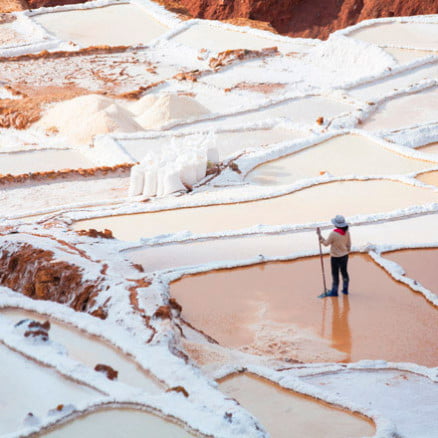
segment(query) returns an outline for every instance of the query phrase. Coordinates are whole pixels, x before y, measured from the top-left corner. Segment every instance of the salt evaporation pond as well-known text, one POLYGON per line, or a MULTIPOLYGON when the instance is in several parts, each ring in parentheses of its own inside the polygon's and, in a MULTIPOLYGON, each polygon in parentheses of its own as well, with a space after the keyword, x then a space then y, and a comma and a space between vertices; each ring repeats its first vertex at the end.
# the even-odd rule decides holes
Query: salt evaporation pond
POLYGON ((334 392, 341 397, 349 400, 357 406, 376 411, 396 425, 398 434, 403 437, 416 438, 435 438, 438 427, 438 385, 432 380, 417 374, 395 370, 350 370, 336 373, 324 373, 302 378, 307 382, 329 392, 334 392))
POLYGON ((70 41, 83 46, 112 45, 112 46, 145 44, 166 32, 168 28, 154 19, 144 8, 131 4, 120 4, 91 9, 80 10, 60 11, 52 13, 38 15, 32 18, 61 40, 70 41))
POLYGON ((390 23, 380 23, 360 28, 349 33, 349 36, 371 43, 379 45, 402 46, 413 47, 420 49, 438 49, 438 23, 418 23, 412 22, 408 23, 392 22, 390 23))
POLYGON ((179 426, 171 422, 152 414, 139 410, 118 408, 120 409, 106 409, 85 415, 77 419, 59 427, 47 433, 43 433, 41 436, 47 438, 76 438, 80 436, 98 438, 140 438, 149 437, 172 438, 188 438, 196 436, 189 433, 179 426))
POLYGON ((31 186, 23 185, 12 186, 0 191, 0 199, 5 213, 9 216, 22 214, 31 216, 40 210, 45 209, 52 210, 61 208, 67 205, 95 206, 96 202, 113 200, 114 202, 125 199, 128 192, 129 182, 129 176, 117 176, 112 177, 94 178, 86 178, 60 179, 49 182, 44 180, 39 183, 35 183, 31 186), (32 192, 32 205, 28 202, 30 194, 32 192))
POLYGON ((365 137, 357 135, 342 135, 292 154, 286 157, 263 164, 257 167, 247 175, 246 180, 253 183, 265 185, 280 184, 288 184, 306 178, 315 178, 325 171, 334 176, 359 175, 385 175, 404 174, 418 171, 438 164, 413 159, 394 153, 365 137))
POLYGON ((436 346, 436 335, 438 328, 438 311, 421 296, 395 281, 366 256, 354 255, 350 258, 349 272, 351 277, 350 294, 322 300, 316 297, 323 291, 319 258, 311 258, 290 262, 267 263, 244 268, 214 271, 207 274, 187 276, 171 284, 170 294, 183 306, 182 317, 194 326, 211 336, 222 345, 249 353, 277 358, 310 362, 336 361, 351 362, 367 359, 401 362, 411 362, 432 367, 438 365, 438 350, 436 346))
POLYGON ((406 276, 417 281, 426 288, 438 295, 438 276, 437 272, 438 262, 438 249, 412 249, 386 253, 383 256, 393 261, 402 266, 406 273, 406 276))
POLYGON ((264 200, 241 203, 179 209, 156 212, 105 217, 79 221, 73 224, 75 230, 93 228, 102 230, 106 228, 113 231, 114 236, 122 240, 133 241, 142 238, 188 230, 197 233, 207 233, 225 230, 233 230, 251 227, 258 224, 273 225, 324 221, 338 213, 339 205, 343 205, 343 215, 348 216, 387 212, 415 205, 437 202, 438 193, 428 189, 390 181, 371 180, 373 181, 346 181, 322 184, 284 196, 264 200), (332 202, 335 197, 338 203, 332 202))
POLYGON ((384 49, 384 50, 395 58, 399 64, 406 64, 418 59, 437 54, 438 52, 434 52, 423 50, 414 50, 388 47, 384 49))
POLYGON ((103 396, 90 388, 76 383, 63 377, 52 369, 41 366, 13 351, 0 343, 0 355, 2 359, 2 365, 0 371, 0 435, 5 435, 24 427, 23 421, 29 412, 38 417, 45 417, 50 409, 54 409, 61 404, 75 404, 88 402, 103 396))
POLYGON ((375 432, 372 422, 364 418, 330 406, 283 388, 265 379, 249 374, 239 374, 222 379, 219 383, 220 390, 236 400, 257 418, 267 430, 272 438, 288 438, 295 437, 318 438, 355 438, 373 436, 375 432))
POLYGON ((423 124, 436 121, 438 117, 438 106, 436 103, 438 100, 438 87, 433 89, 417 93, 396 98, 380 105, 376 112, 363 122, 363 128, 366 130, 394 130, 418 124, 423 124))
POLYGON ((285 53, 292 51, 302 51, 308 49, 309 45, 304 43, 296 43, 292 40, 288 41, 284 38, 281 42, 281 37, 277 39, 265 38, 241 31, 237 28, 234 30, 225 29, 222 27, 217 27, 212 24, 197 22, 175 36, 173 40, 179 43, 198 49, 206 49, 219 52, 227 50, 240 49, 260 50, 261 49, 275 46, 281 51, 285 53))
POLYGON ((55 171, 65 169, 90 168, 95 167, 95 165, 78 152, 71 150, 59 150, 54 149, 50 150, 46 150, 27 152, 0 153, 0 174, 11 174, 15 175, 33 172, 55 171))
MULTIPOLYGON (((240 127, 245 124, 259 122, 264 122, 270 119, 284 118, 292 121, 296 123, 301 123, 314 124, 320 116, 327 120, 344 113, 349 113, 354 109, 351 105, 326 98, 317 96, 312 96, 303 98, 291 99, 258 109, 250 110, 234 115, 220 117, 213 119, 190 124, 190 127, 202 129, 209 128, 220 127, 226 124, 229 127, 240 127)), ((182 127, 187 128, 184 124, 182 127)))
POLYGON ((434 142, 426 145, 419 148, 418 149, 425 153, 438 154, 438 142, 434 142))
POLYGON ((427 184, 434 185, 438 187, 438 171, 431 171, 433 172, 428 172, 420 174, 417 178, 418 179, 423 182, 427 184))
POLYGON ((0 310, 0 315, 7 317, 15 324, 24 319, 29 319, 41 321, 49 320, 51 324, 49 335, 50 340, 65 346, 70 357, 88 366, 93 369, 98 364, 102 364, 109 365, 119 373, 118 378, 119 381, 141 388, 151 393, 156 393, 160 392, 159 386, 130 359, 102 340, 96 337, 87 334, 69 325, 60 323, 51 318, 32 312, 16 309, 7 308, 0 310))
POLYGON ((366 84, 350 89, 349 93, 354 97, 370 103, 374 100, 379 99, 383 96, 394 93, 397 90, 405 89, 416 83, 427 80, 436 79, 438 75, 438 64, 434 62, 393 75, 384 78, 380 80, 364 83, 366 84))
MULTIPOLYGON (((249 131, 235 131, 219 132, 214 134, 214 141, 221 161, 225 159, 236 155, 246 149, 277 143, 288 140, 292 140, 303 137, 303 133, 296 131, 278 127, 271 129, 256 129, 249 131)), ((126 151, 137 161, 143 159, 146 153, 151 152, 159 151, 168 145, 171 141, 168 135, 152 138, 126 139, 122 139, 118 140, 126 151)), ((176 138, 184 142, 184 135, 176 138)))
MULTIPOLYGON (((261 254, 265 257, 284 257, 305 251, 313 252, 318 250, 318 246, 315 229, 281 234, 250 235, 224 239, 216 238, 212 239, 160 245, 139 247, 125 252, 133 263, 141 264, 146 272, 169 269, 173 269, 185 266, 194 266, 214 262, 232 262, 255 259, 261 254)), ((437 214, 426 215, 396 220, 375 224, 369 224, 351 227, 353 243, 355 247, 363 247, 370 243, 382 245, 396 245, 402 242, 407 245, 415 245, 422 244, 426 245, 430 242, 431 232, 435 229, 438 218, 437 214)))

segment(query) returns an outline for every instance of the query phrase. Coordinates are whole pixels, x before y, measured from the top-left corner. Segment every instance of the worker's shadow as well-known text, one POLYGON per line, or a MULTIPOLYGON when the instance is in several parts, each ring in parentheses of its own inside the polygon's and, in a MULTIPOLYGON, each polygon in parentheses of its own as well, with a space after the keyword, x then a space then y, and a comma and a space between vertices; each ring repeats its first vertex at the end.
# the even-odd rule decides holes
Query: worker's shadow
POLYGON ((342 301, 340 298, 331 300, 333 308, 332 309, 332 346, 346 353, 347 357, 345 361, 350 363, 351 357, 351 350, 352 346, 351 333, 349 323, 349 312, 350 310, 349 295, 342 295, 342 301))

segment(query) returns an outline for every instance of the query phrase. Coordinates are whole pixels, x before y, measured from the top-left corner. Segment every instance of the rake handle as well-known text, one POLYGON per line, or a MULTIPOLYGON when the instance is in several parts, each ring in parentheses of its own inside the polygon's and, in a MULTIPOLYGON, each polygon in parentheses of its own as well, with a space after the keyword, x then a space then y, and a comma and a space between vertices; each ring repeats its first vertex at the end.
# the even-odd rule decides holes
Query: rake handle
POLYGON ((328 291, 327 290, 325 274, 325 270, 323 260, 322 247, 319 238, 321 235, 320 229, 318 226, 317 230, 319 246, 320 257, 320 261, 321 265, 323 282, 324 292, 328 291))

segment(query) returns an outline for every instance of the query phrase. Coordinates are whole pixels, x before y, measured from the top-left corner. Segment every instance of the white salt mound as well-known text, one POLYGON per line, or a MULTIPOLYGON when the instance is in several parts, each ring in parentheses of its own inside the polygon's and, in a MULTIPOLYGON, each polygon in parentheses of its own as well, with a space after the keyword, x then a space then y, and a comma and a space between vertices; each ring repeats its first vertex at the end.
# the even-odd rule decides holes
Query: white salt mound
POLYGON ((150 95, 147 95, 134 102, 129 102, 123 106, 130 111, 133 115, 137 116, 141 116, 144 112, 148 110, 156 103, 159 98, 159 95, 154 94, 150 95))
POLYGON ((37 125, 45 130, 55 128, 71 142, 79 145, 90 144, 95 136, 99 134, 105 134, 113 132, 135 132, 143 129, 134 121, 131 113, 117 104, 112 99, 97 95, 82 96, 63 102, 54 105, 47 110, 37 125))
POLYGON ((136 102, 127 104, 121 104, 113 99, 98 95, 91 94, 55 104, 48 109, 36 126, 46 130, 56 129, 62 135, 66 136, 72 144, 81 145, 90 144, 95 136, 115 132, 121 132, 125 133, 141 131, 145 129, 156 129, 172 121, 186 119, 203 115, 210 112, 195 100, 186 96, 179 96, 174 94, 148 95, 136 102))
POLYGON ((187 96, 179 96, 175 94, 164 94, 159 96, 153 105, 147 109, 139 116, 134 120, 145 129, 157 129, 170 122, 187 119, 204 115, 209 113, 208 109, 203 106, 194 99, 187 96))
POLYGON ((331 35, 327 41, 321 43, 311 50, 306 57, 307 61, 316 65, 327 71, 336 72, 348 81, 353 81, 357 80, 365 75, 376 75, 380 74, 387 69, 395 66, 397 62, 392 56, 376 45, 339 35, 331 35))

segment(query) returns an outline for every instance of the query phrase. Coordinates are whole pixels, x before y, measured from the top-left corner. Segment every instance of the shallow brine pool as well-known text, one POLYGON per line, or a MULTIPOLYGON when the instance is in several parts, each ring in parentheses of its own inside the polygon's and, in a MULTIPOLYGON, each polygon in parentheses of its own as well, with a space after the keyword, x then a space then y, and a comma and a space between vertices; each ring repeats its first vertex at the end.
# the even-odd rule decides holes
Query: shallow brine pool
MULTIPOLYGON (((352 255, 349 262, 351 281, 349 295, 323 299, 316 298, 323 290, 319 258, 311 258, 290 262, 267 263, 244 268, 214 271, 209 273, 184 277, 171 285, 171 294, 183 307, 182 316, 194 326, 211 336, 222 345, 254 354, 274 357, 278 359, 308 362, 336 361, 351 362, 367 359, 383 359, 396 362, 412 362, 428 366, 436 366, 438 362, 438 351, 435 347, 438 327, 438 311, 420 295, 413 292, 407 287, 392 280, 390 276, 366 256, 352 255)), ((325 268, 329 272, 328 259, 325 268)))

